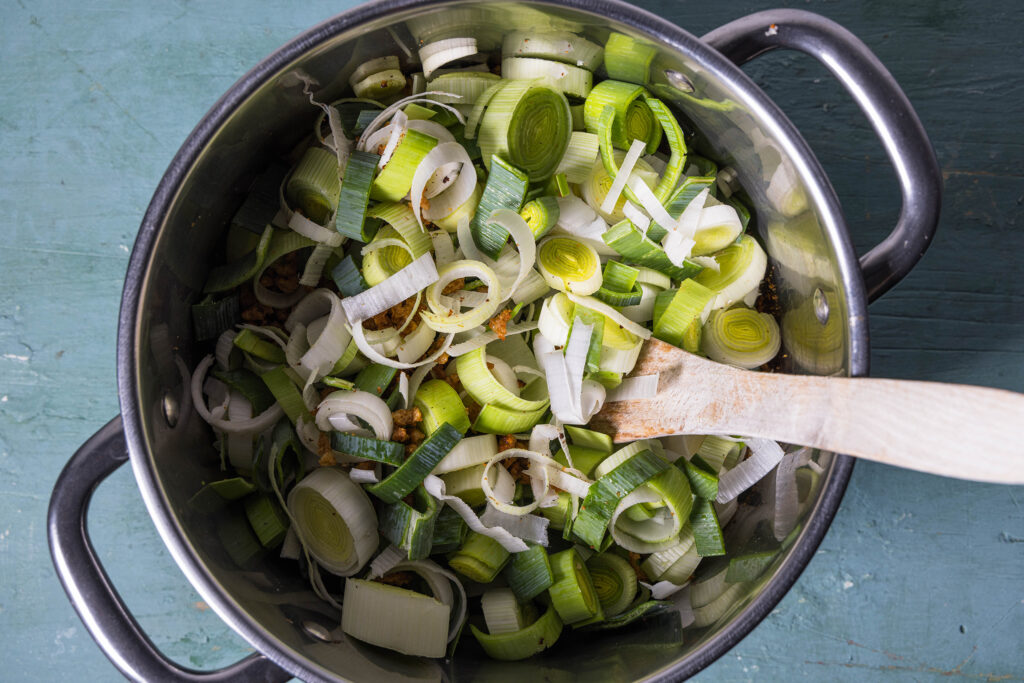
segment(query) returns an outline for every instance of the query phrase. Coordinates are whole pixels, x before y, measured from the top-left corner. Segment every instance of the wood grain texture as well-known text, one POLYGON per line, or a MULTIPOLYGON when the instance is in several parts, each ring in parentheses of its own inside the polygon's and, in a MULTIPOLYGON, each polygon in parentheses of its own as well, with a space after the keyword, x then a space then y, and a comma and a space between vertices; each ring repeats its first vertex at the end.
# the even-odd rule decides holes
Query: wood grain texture
POLYGON ((606 403, 589 426, 612 436, 616 443, 680 434, 740 434, 847 454, 870 461, 965 480, 1024 486, 1024 453, 1017 442, 1006 438, 1007 425, 1024 423, 1024 394, 986 387, 903 380, 795 375, 750 371, 719 364, 654 339, 646 342, 631 376, 658 375, 657 397, 606 403))
MULTIPOLYGON (((44 515, 50 488, 66 457, 117 410, 113 349, 118 301, 128 254, 146 204, 174 152, 203 113, 247 69, 295 34, 355 4, 349 0, 178 2, 121 0, 70 2, 8 0, 0 6, 0 214, 6 219, 0 263, 0 475, 0 657, 3 680, 122 680, 88 637, 55 580, 46 549, 44 515)), ((698 681, 794 680, 829 681, 1021 680, 1024 662, 1024 492, 1019 488, 969 484, 861 463, 826 540, 794 588, 757 630, 699 676, 698 681)), ((961 382, 1024 391, 1024 238, 1019 221, 1024 196, 1022 4, 991 0, 908 0, 904 2, 811 0, 797 6, 830 16, 863 39, 906 89, 934 142, 947 182, 942 224, 932 248, 908 279, 871 308, 873 374, 886 377, 961 382)), ((90 518, 97 545, 114 581, 157 644, 178 661, 207 669, 233 661, 249 651, 199 600, 161 545, 128 470, 122 470, 100 489, 90 518)), ((820 158, 843 203, 856 246, 863 251, 881 239, 896 219, 899 195, 881 148, 853 103, 812 59, 791 53, 773 53, 745 68, 794 120, 820 158)), ((637 3, 699 35, 738 16, 780 4, 771 0, 719 3, 643 0, 637 3)))

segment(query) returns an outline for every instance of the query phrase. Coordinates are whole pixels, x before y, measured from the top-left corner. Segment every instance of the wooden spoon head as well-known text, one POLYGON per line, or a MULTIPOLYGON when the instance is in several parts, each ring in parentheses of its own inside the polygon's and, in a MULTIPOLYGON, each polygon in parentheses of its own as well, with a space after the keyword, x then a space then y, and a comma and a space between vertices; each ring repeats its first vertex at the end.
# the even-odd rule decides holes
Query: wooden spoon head
POLYGON ((730 412, 734 410, 735 398, 732 392, 722 393, 719 379, 728 377, 732 383, 750 373, 705 359, 653 338, 645 342, 637 363, 629 377, 659 374, 658 393, 655 398, 624 401, 606 402, 590 423, 590 428, 610 435, 616 443, 683 433, 702 434, 727 432, 721 426, 728 421, 730 412))

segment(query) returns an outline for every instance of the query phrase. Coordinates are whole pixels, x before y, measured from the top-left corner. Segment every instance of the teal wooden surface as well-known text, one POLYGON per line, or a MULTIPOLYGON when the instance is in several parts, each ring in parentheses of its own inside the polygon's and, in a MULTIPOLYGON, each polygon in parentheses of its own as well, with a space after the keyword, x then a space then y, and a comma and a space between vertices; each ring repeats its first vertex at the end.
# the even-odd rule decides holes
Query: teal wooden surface
MULTIPOLYGON (((75 448, 118 411, 115 381, 115 329, 122 279, 135 232, 150 195, 178 146, 208 107, 248 68, 292 36, 354 3, 348 1, 264 2, 35 2, 3 0, 0 7, 0 205, 5 240, 0 252, 0 551, 0 680, 120 680, 75 616, 55 578, 45 542, 45 509, 54 478, 75 448)), ((697 678, 701 681, 795 680, 832 681, 1023 680, 1024 669, 1024 489, 954 482, 871 464, 859 464, 832 529, 796 586, 753 633, 697 678)), ((809 1, 798 4, 845 24, 874 50, 906 90, 934 141, 947 184, 943 218, 936 242, 911 277, 871 308, 873 375, 970 383, 1024 391, 1024 235, 1018 219, 1024 199, 1023 5, 995 0, 809 1)), ((178 662, 201 668, 221 667, 251 651, 201 601, 163 548, 126 467, 99 488, 89 520, 97 548, 128 604, 157 645, 178 662)), ((769 54, 746 68, 802 129, 839 192, 857 246, 863 250, 878 241, 895 221, 899 197, 883 152, 854 105, 818 64, 799 54, 769 54)), ((647 0, 639 3, 699 35, 733 18, 777 3, 756 1, 718 3, 647 0)), ((1020 424, 1007 426, 1007 439, 1019 440, 1020 424)))

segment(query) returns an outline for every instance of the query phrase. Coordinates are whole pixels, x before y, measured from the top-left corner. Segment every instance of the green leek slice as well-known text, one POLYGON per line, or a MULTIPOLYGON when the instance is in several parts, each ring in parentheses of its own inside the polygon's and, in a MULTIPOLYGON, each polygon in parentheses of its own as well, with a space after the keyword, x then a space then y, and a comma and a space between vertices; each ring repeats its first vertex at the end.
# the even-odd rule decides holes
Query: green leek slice
POLYGON ((586 565, 575 548, 569 548, 550 556, 550 562, 554 581, 548 590, 552 605, 565 625, 603 617, 602 606, 586 565))
POLYGON ((549 607, 542 616, 530 625, 517 632, 494 635, 486 634, 474 625, 470 624, 471 632, 484 650, 492 658, 505 661, 512 661, 525 659, 538 653, 551 646, 557 641, 562 629, 562 622, 554 607, 549 607))
POLYGON ((510 81, 492 97, 480 122, 478 140, 485 164, 490 171, 494 155, 500 156, 525 173, 532 183, 541 183, 553 175, 566 150, 572 130, 571 114, 567 100, 561 92, 533 81, 510 81))
POLYGON ((443 457, 454 447, 461 437, 459 431, 450 424, 445 423, 422 442, 418 448, 393 472, 382 481, 367 488, 368 491, 387 503, 394 503, 410 493, 415 487, 421 484, 423 480, 443 457))

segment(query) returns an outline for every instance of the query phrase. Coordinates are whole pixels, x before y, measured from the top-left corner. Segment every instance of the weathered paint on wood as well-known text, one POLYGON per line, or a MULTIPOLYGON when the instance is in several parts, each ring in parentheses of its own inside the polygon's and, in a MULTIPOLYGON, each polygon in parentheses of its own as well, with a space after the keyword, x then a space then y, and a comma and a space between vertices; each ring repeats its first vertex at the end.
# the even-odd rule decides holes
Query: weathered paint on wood
MULTIPOLYGON (((0 208, 6 239, 0 254, 0 533, 0 678, 7 680, 121 680, 85 632, 54 578, 45 543, 45 507, 54 478, 73 450, 117 411, 114 362, 115 325, 122 278, 138 222, 166 164, 196 121, 239 75, 292 36, 354 3, 348 1, 175 3, 135 2, 11 2, 0 6, 0 208)), ((954 481, 860 463, 835 522, 817 555, 791 592, 753 633, 703 674, 700 681, 776 680, 911 681, 940 679, 1021 680, 1024 661, 1024 490, 954 481)), ((809 1, 797 5, 824 14, 847 26, 874 50, 906 90, 934 141, 947 183, 942 226, 932 249, 910 277, 871 309, 873 375, 971 383, 1024 391, 1024 238, 1017 220, 1024 200, 1022 33, 1024 5, 987 0, 809 1)), ((90 519, 96 543, 115 583, 155 642, 177 661, 203 669, 224 665, 250 651, 200 600, 162 547, 126 468, 99 489, 90 519)), ((883 151, 854 105, 820 66, 804 55, 767 54, 746 69, 782 106, 815 148, 841 198, 858 247, 865 249, 882 238, 898 212, 898 196, 883 151)), ((733 18, 779 4, 765 0, 721 3, 646 0, 638 3, 699 35, 733 18)))

